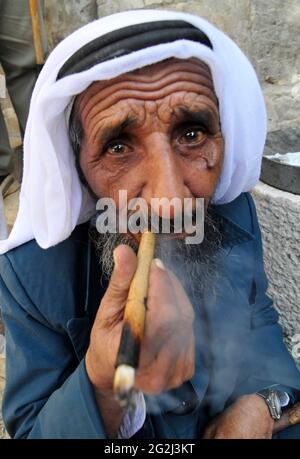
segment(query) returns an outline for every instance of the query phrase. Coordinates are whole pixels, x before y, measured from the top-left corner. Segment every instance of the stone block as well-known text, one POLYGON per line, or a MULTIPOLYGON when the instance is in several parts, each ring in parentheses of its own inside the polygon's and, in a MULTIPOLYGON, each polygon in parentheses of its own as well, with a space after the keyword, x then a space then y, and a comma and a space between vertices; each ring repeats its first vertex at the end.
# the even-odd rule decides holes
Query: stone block
POLYGON ((46 0, 45 6, 46 14, 46 23, 48 34, 49 49, 51 49, 64 38, 75 30, 97 18, 97 0, 69 0, 65 2, 61 2, 56 0, 46 0))
POLYGON ((264 259, 266 272, 269 280, 269 293, 280 316, 280 321, 289 347, 300 366, 300 248, 300 196, 285 192, 259 182, 252 193, 256 203, 258 218, 261 226, 264 251, 264 259))

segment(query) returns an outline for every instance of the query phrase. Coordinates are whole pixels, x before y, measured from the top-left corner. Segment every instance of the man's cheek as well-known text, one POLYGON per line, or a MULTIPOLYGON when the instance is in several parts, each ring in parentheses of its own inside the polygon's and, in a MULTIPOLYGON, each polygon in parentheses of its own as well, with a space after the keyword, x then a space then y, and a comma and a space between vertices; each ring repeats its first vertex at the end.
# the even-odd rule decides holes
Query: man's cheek
POLYGON ((115 168, 108 169, 104 167, 103 161, 99 158, 95 159, 92 155, 84 154, 88 152, 81 152, 80 165, 87 182, 94 193, 99 197, 111 197, 119 188, 119 182, 124 181, 120 179, 124 176, 123 175, 122 170, 115 168))
POLYGON ((207 204, 211 198, 214 192, 217 182, 219 175, 219 171, 210 171, 206 170, 200 172, 195 169, 191 170, 185 183, 189 190, 192 195, 197 198, 204 198, 205 206, 207 206, 207 204))

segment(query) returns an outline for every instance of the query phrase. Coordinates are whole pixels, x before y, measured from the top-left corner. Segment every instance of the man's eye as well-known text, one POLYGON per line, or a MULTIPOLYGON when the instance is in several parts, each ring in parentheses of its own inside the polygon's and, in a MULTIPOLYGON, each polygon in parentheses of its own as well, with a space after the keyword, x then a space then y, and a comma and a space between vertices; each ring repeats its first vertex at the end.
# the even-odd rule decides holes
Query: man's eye
POLYGON ((202 129, 198 128, 189 128, 184 132, 180 139, 181 143, 197 143, 204 139, 205 138, 205 134, 202 129))
POLYGON ((126 146, 121 142, 113 142, 106 146, 105 150, 104 148, 106 154, 107 153, 113 154, 115 155, 124 153, 126 149, 126 146))

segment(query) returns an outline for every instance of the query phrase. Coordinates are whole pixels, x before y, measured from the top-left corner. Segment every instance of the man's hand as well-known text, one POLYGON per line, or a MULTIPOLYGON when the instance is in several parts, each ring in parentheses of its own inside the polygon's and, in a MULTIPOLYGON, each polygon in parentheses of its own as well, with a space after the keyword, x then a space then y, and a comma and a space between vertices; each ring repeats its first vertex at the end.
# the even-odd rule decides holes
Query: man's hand
MULTIPOLYGON (((180 386, 183 382, 190 379, 194 373, 194 334, 193 329, 194 315, 193 308, 180 283, 174 275, 154 260, 151 267, 150 275, 146 317, 145 334, 141 344, 141 351, 139 367, 136 376, 135 388, 149 394, 157 394, 163 391, 180 386)), ((136 268, 136 254, 127 246, 121 245, 114 251, 115 267, 108 288, 102 300, 92 329, 90 343, 86 356, 86 367, 89 378, 95 388, 95 392, 100 396, 99 400, 113 400, 113 381, 115 369, 115 363, 122 330, 124 309, 126 303, 129 287, 136 268)))
POLYGON ((203 438, 208 439, 271 439, 274 425, 274 421, 270 415, 266 402, 259 396, 254 394, 240 397, 236 402, 229 407, 220 415, 215 418, 209 425, 205 432, 203 438))

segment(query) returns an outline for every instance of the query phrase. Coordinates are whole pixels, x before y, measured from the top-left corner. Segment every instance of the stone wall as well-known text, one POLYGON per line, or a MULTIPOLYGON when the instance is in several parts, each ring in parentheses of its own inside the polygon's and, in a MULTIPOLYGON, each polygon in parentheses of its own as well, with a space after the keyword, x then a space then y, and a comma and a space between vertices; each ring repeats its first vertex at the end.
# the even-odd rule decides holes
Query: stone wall
POLYGON ((269 293, 280 316, 280 320, 287 344, 300 369, 300 251, 300 196, 294 195, 259 182, 252 193, 255 200, 259 222, 261 227, 264 252, 264 260, 266 272, 269 280, 269 293))
POLYGON ((55 0, 45 0, 46 24, 48 32, 48 38, 49 48, 51 49, 65 37, 78 28, 97 18, 97 0, 69 0, 65 1, 55 0))
POLYGON ((234 39, 250 59, 258 73, 264 92, 267 105, 269 121, 269 131, 299 124, 300 116, 300 0, 189 0, 185 1, 173 0, 70 0, 63 2, 56 0, 46 0, 47 20, 50 46, 54 45, 66 35, 80 26, 99 16, 100 17, 113 13, 134 8, 166 8, 199 14, 213 23, 234 39))

